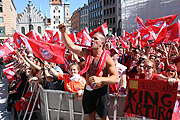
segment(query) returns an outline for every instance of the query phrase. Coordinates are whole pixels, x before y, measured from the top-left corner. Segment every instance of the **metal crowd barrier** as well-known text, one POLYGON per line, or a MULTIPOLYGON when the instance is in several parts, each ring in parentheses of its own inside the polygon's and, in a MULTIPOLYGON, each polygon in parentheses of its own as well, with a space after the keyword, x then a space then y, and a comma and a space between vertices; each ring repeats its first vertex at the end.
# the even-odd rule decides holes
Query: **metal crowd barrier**
MULTIPOLYGON (((82 105, 82 100, 79 100, 78 97, 75 96, 75 93, 73 93, 65 91, 55 90, 51 90, 45 89, 39 84, 39 92, 40 98, 39 96, 40 104, 40 109, 42 117, 43 120, 85 120, 87 119, 87 115, 84 115, 82 105)), ((114 95, 110 95, 111 97, 111 102, 109 110, 109 116, 110 120, 115 120, 119 119, 124 118, 125 113, 123 111, 126 99, 126 97, 124 96, 118 98, 114 95)))

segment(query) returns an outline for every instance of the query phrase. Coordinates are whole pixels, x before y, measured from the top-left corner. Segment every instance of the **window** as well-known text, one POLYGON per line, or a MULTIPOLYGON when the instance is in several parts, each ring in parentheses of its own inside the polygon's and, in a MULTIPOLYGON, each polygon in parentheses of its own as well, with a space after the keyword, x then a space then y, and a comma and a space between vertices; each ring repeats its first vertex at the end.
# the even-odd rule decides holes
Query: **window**
POLYGON ((52 11, 55 13, 55 10, 52 11))
POLYGON ((56 24, 55 20, 54 23, 55 24, 56 24))
POLYGON ((68 17, 68 12, 67 15, 68 17))
POLYGON ((25 36, 25 27, 21 27, 21 34, 22 32, 25 36))
POLYGON ((54 17, 55 19, 55 16, 54 17))
POLYGON ((3 7, 0 7, 0 12, 3 12, 3 7))
POLYGON ((41 28, 42 27, 38 26, 38 33, 42 34, 41 33, 41 28))
POLYGON ((115 24, 115 16, 113 19, 113 24, 115 24))
POLYGON ((113 15, 115 12, 115 7, 113 7, 113 15))
POLYGON ((3 17, 0 17, 0 23, 4 23, 4 21, 3 17))
POLYGON ((1 3, 3 1, 1 0, 0 0, 1 3))
POLYGON ((58 10, 58 13, 60 13, 60 10, 58 10))
POLYGON ((60 19, 60 16, 59 17, 60 19))

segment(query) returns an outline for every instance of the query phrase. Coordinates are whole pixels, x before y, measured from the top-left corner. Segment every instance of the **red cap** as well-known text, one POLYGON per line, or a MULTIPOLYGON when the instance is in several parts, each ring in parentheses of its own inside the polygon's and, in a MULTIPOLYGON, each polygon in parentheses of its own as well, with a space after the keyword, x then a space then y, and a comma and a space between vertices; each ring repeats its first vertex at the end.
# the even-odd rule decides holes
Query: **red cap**
POLYGON ((167 69, 172 69, 176 71, 177 73, 177 67, 175 65, 171 64, 169 65, 168 65, 167 69))

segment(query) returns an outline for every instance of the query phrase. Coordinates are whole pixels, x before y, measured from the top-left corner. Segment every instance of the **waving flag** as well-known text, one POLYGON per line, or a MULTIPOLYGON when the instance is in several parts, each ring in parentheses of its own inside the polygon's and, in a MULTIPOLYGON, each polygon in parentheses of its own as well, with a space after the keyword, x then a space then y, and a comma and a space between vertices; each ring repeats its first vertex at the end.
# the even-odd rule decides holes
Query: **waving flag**
POLYGON ((81 31, 76 34, 76 36, 82 38, 83 32, 84 30, 88 35, 89 33, 89 31, 87 27, 85 27, 85 28, 81 30, 81 31))
POLYGON ((40 41, 32 41, 31 39, 27 39, 31 47, 32 49, 33 47, 32 51, 36 57, 37 56, 38 58, 42 58, 41 59, 46 61, 51 62, 62 64, 64 64, 64 63, 65 47, 61 47, 61 46, 49 43, 47 43, 40 41))
POLYGON ((53 37, 53 35, 54 31, 52 30, 45 30, 45 31, 47 34, 49 38, 53 37))
POLYGON ((77 39, 75 33, 71 34, 68 35, 73 42, 77 43, 77 39))
POLYGON ((107 22, 106 22, 100 26, 90 33, 89 36, 91 37, 97 32, 99 32, 105 35, 105 37, 108 33, 108 29, 107 22))
POLYGON ((163 25, 163 24, 165 21, 167 25, 170 25, 178 15, 177 14, 175 15, 170 15, 162 17, 157 19, 153 19, 153 20, 151 19, 147 19, 147 20, 145 24, 146 26, 155 25, 163 25))
POLYGON ((37 40, 36 35, 34 31, 35 30, 32 30, 28 32, 25 36, 31 39, 37 40))
POLYGON ((15 45, 19 48, 20 48, 22 41, 20 37, 21 36, 25 36, 23 34, 18 31, 15 33, 14 33, 13 37, 15 45))
POLYGON ((50 43, 59 45, 62 44, 63 41, 60 39, 60 35, 59 32, 55 32, 57 33, 47 42, 50 43))
POLYGON ((167 27, 168 32, 166 37, 167 37, 168 40, 171 41, 174 39, 179 38, 179 29, 180 25, 179 27, 179 22, 176 23, 171 25, 167 27))
POLYGON ((120 39, 121 45, 122 43, 123 48, 130 48, 130 46, 125 43, 122 39, 120 39))
POLYGON ((14 43, 12 39, 9 37, 7 39, 3 41, 3 43, 8 42, 9 44, 13 44, 14 43))
POLYGON ((7 42, 5 43, 4 43, 2 47, 0 49, 0 58, 10 53, 14 52, 14 50, 7 42))
POLYGON ((15 76, 15 71, 14 66, 10 66, 10 67, 3 69, 4 76, 5 74, 6 76, 9 81, 10 82, 11 82, 15 79, 14 74, 15 76))
POLYGON ((91 46, 91 38, 84 30, 83 32, 81 44, 87 46, 91 46))
POLYGON ((149 31, 143 24, 143 20, 141 18, 136 15, 137 21, 137 26, 140 33, 140 35, 142 39, 142 41, 148 42, 146 41, 154 39, 153 35, 152 35, 150 31, 149 33, 149 31))
POLYGON ((151 45, 155 46, 161 43, 165 40, 167 33, 167 29, 166 22, 165 22, 162 27, 161 30, 160 29, 157 39, 153 42, 155 43, 151 45))

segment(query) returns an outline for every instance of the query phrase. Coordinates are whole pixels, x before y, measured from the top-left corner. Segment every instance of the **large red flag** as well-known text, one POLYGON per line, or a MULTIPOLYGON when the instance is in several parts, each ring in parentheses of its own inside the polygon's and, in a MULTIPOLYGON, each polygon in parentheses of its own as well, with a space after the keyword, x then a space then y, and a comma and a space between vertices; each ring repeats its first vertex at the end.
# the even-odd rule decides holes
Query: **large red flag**
POLYGON ((141 36, 142 40, 143 41, 147 42, 149 40, 155 39, 154 38, 151 33, 152 32, 148 32, 150 31, 143 25, 143 20, 139 17, 136 15, 137 21, 137 26, 141 36))
POLYGON ((4 43, 2 47, 0 49, 0 58, 10 53, 14 52, 14 50, 7 42, 5 43, 4 43))
POLYGON ((157 45, 161 43, 165 40, 167 33, 167 29, 166 22, 165 22, 162 27, 161 30, 160 30, 157 38, 152 45, 155 47, 157 45))
POLYGON ((97 32, 99 32, 105 35, 105 37, 108 33, 108 29, 107 22, 106 22, 100 26, 90 33, 89 36, 91 37, 97 32))
POLYGON ((11 82, 15 79, 14 74, 15 76, 15 71, 14 66, 10 66, 10 67, 3 69, 4 76, 5 74, 6 76, 9 81, 10 82, 11 82))
POLYGON ((170 15, 159 18, 155 19, 151 20, 153 19, 147 19, 145 24, 146 26, 155 25, 159 25, 157 24, 162 25, 165 21, 167 25, 170 25, 178 15, 177 14, 175 15, 170 15))
POLYGON ((91 46, 91 38, 84 30, 83 32, 81 44, 87 46, 91 46))
POLYGON ((35 55, 37 57, 41 58, 41 59, 46 61, 51 62, 62 64, 64 64, 64 63, 65 47, 64 47, 57 45, 49 43, 47 43, 40 41, 33 41, 30 39, 26 38, 28 41, 32 49, 32 51, 35 55))

